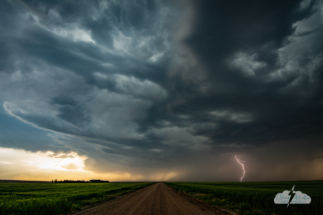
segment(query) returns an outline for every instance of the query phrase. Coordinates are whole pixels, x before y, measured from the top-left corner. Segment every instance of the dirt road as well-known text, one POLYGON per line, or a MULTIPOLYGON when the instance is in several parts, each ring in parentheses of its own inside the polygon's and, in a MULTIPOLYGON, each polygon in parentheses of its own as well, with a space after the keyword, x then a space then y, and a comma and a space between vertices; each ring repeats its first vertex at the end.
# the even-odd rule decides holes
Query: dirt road
POLYGON ((163 183, 157 183, 139 190, 123 197, 115 201, 109 202, 87 210, 77 213, 77 215, 185 215, 214 215, 215 213, 204 208, 198 206, 190 202, 163 183))

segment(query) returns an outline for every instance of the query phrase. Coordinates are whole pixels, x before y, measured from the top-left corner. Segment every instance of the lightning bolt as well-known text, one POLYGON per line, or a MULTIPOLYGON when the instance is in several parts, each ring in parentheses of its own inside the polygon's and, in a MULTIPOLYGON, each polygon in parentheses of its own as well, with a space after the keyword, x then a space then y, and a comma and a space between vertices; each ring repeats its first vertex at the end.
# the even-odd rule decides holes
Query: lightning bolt
POLYGON ((295 191, 294 190, 295 184, 289 194, 291 197, 287 206, 287 209, 292 200, 295 195, 295 191))
POLYGON ((243 172, 243 174, 240 180, 242 183, 242 179, 244 178, 246 172, 245 169, 244 165, 241 160, 239 160, 236 156, 235 154, 235 158, 237 162, 241 165, 243 172))

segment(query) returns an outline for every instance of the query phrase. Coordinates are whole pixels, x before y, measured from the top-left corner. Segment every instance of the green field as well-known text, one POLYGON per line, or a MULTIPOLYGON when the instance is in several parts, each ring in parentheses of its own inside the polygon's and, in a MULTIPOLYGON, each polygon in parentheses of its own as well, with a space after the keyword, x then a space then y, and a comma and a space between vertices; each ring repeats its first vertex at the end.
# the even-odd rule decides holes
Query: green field
POLYGON ((323 215, 323 181, 297 181, 295 182, 247 182, 239 183, 241 182, 227 183, 187 183, 183 182, 169 183, 165 183, 180 191, 184 191, 193 197, 209 203, 235 212, 239 214, 253 215, 260 214, 290 214, 319 215, 323 215), (278 205, 274 204, 274 199, 277 193, 279 193, 285 190, 291 190, 295 183, 295 190, 305 193, 311 197, 312 202, 308 205, 295 204, 291 205, 287 208, 287 205, 278 205))
POLYGON ((123 194, 149 185, 153 183, 52 183, 0 183, 0 214, 3 215, 52 215, 65 214, 72 211, 78 210, 87 205, 92 205, 113 199, 123 194))

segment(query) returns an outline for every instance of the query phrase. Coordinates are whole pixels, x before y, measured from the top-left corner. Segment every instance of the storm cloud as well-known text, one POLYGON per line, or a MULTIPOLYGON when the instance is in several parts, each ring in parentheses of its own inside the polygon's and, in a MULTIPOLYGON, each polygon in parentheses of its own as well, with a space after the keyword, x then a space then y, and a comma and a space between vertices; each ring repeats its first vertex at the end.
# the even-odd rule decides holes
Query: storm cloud
POLYGON ((323 128, 323 1, 298 1, 186 1, 39 1, 0 1, 0 99, 2 106, 0 113, 0 146, 31 151, 76 152, 87 157, 84 168, 96 172, 129 172, 142 178, 156 179, 158 175, 167 175, 166 180, 236 180, 241 173, 233 158, 236 154, 246 161, 247 174, 245 180, 268 180, 321 179, 323 175, 319 170, 322 166, 323 158, 322 132, 323 128))

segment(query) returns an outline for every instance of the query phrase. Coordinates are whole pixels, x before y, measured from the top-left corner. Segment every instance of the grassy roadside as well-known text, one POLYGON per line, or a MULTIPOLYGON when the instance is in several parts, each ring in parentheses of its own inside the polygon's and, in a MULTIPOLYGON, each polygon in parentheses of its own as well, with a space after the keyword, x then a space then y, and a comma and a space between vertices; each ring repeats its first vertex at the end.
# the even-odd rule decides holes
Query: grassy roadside
POLYGON ((0 215, 51 215, 66 214, 70 212, 79 210, 86 206, 108 201, 126 193, 131 192, 154 183, 97 183, 79 184, 75 183, 67 184, 36 183, 32 184, 28 183, 4 183, 0 185, 0 215))
POLYGON ((255 182, 233 183, 186 183, 182 182, 174 183, 166 183, 178 191, 184 192, 195 198, 216 206, 232 211, 238 214, 250 215, 263 214, 273 214, 277 215, 281 214, 292 215, 298 215, 302 214, 311 215, 323 215, 323 197, 322 193, 323 187, 323 181, 308 181, 300 182, 255 182), (281 205, 274 204, 274 199, 277 193, 279 193, 285 190, 290 190, 295 183, 295 189, 307 194, 311 197, 312 201, 310 205, 290 205, 287 209, 285 204, 281 205))

